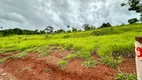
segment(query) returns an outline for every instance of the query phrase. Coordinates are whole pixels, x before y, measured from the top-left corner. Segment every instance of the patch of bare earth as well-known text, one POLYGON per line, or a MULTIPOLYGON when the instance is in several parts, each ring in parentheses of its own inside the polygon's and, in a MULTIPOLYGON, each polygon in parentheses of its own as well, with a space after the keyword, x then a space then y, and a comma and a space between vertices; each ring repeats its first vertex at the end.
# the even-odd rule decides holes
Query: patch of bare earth
POLYGON ((136 73, 136 69, 135 58, 126 58, 126 60, 121 63, 120 66, 120 70, 124 73, 136 73))
MULTIPOLYGON (((109 67, 102 64, 98 64, 97 63, 96 68, 83 68, 81 65, 82 60, 80 59, 75 59, 68 63, 65 69, 62 69, 57 66, 56 65, 57 62, 61 60, 71 52, 69 51, 64 51, 56 50, 52 50, 50 55, 43 57, 39 57, 38 54, 34 53, 29 53, 28 55, 21 59, 10 59, 5 62, 1 64, 0 65, 0 69, 4 70, 5 72, 2 72, 0 75, 6 72, 9 74, 5 74, 5 76, 10 74, 12 75, 9 77, 7 76, 7 79, 5 79, 6 80, 114 80, 114 76, 116 75, 117 71, 118 70, 109 67), (14 79, 11 78, 14 77, 14 79)), ((129 64, 124 66, 125 63, 129 62, 129 58, 128 61, 122 63, 121 67, 122 71, 129 71, 129 68, 127 69, 124 68, 133 65, 133 63, 129 64)), ((98 58, 96 59, 100 58, 94 54, 93 55, 95 59, 98 58)), ((2 79, 0 78, 0 80, 1 80, 5 80, 4 79, 2 79)), ((130 61, 133 62, 133 61, 134 60, 130 61)), ((135 69, 130 69, 133 70, 135 69)))
MULTIPOLYGON (((66 71, 73 73, 77 75, 77 78, 78 76, 80 80, 114 80, 114 78, 113 78, 116 72, 115 69, 113 69, 109 67, 102 64, 98 64, 97 63, 96 68, 83 68, 81 65, 81 63, 82 61, 78 59, 74 59, 73 61, 69 63, 66 69, 66 71)), ((77 80, 76 78, 75 80, 77 80)))
POLYGON ((7 52, 9 53, 0 54, 0 59, 10 56, 11 56, 18 53, 19 52, 7 52))

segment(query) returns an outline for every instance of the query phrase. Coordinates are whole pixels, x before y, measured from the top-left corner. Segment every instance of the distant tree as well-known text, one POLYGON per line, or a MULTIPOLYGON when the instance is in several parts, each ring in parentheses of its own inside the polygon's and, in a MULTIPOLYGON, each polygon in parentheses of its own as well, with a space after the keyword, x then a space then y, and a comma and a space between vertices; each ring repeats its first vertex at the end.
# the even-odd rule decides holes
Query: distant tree
POLYGON ((22 30, 18 28, 14 28, 16 29, 13 29, 14 33, 19 35, 22 34, 22 30))
POLYGON ((57 33, 57 31, 54 31, 54 33, 57 33))
POLYGON ((34 34, 39 34, 38 30, 37 28, 34 32, 34 34))
POLYGON ((22 34, 24 35, 28 35, 39 34, 35 32, 36 31, 28 30, 22 30, 22 34))
POLYGON ((113 26, 109 23, 107 23, 107 26, 109 27, 113 26))
POLYGON ((138 22, 137 18, 133 18, 128 20, 129 24, 137 23, 138 22))
POLYGON ((92 25, 90 29, 96 29, 96 27, 92 25))
POLYGON ((67 33, 70 33, 71 31, 72 30, 68 30, 67 33))
POLYGON ((52 26, 48 26, 45 28, 45 32, 51 34, 49 33, 53 33, 54 28, 52 26))
POLYGON ((111 24, 109 23, 103 23, 100 27, 100 28, 111 27, 111 24))
POLYGON ((142 22, 142 0, 126 0, 129 2, 123 3, 121 5, 122 7, 128 5, 128 11, 135 11, 136 13, 140 13, 141 15, 140 16, 140 20, 138 20, 142 22))
POLYGON ((122 7, 126 5, 125 3, 121 3, 121 5, 122 7))
POLYGON ((3 28, 4 27, 0 27, 2 31, 3 28))
POLYGON ((140 17, 140 22, 142 22, 142 13, 140 17))
POLYGON ((39 33, 41 34, 45 34, 46 33, 45 30, 40 30, 39 33))
POLYGON ((76 32, 78 30, 76 28, 72 27, 72 32, 76 32))
POLYGON ((91 25, 93 26, 89 26, 89 24, 85 24, 82 26, 84 29, 85 30, 90 30, 95 29, 95 26, 91 25))
POLYGON ((17 28, 13 28, 15 29, 10 29, 0 30, 0 36, 4 36, 17 35, 29 35, 38 34, 41 33, 37 31, 39 30, 32 31, 34 30, 25 30, 24 28, 24 30, 17 28))
POLYGON ((67 24, 67 28, 70 28, 69 24, 68 26, 67 24))
POLYGON ((78 30, 78 32, 81 32, 83 30, 78 30))
POLYGON ((121 26, 124 26, 126 24, 122 23, 121 26))
POLYGON ((85 30, 90 30, 89 24, 85 24, 82 26, 84 29, 85 30))
POLYGON ((56 31, 53 32, 56 33, 64 33, 66 32, 62 29, 60 29, 56 31))

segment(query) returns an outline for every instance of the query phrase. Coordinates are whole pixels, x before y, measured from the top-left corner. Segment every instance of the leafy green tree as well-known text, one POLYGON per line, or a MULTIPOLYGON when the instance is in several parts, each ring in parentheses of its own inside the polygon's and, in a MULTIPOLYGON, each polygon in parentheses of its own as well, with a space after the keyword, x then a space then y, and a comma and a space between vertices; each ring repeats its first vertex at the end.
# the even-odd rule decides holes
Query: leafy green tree
POLYGON ((60 29, 56 31, 53 32, 56 33, 64 33, 66 32, 62 29, 60 29))
POLYGON ((100 27, 100 28, 111 27, 111 24, 109 23, 103 23, 100 27))
POLYGON ((38 34, 41 33, 37 31, 39 30, 32 31, 34 30, 25 30, 24 28, 24 30, 17 28, 13 28, 15 29, 10 29, 0 30, 0 36, 4 36, 17 35, 29 35, 38 34))
POLYGON ((76 28, 72 27, 72 32, 76 32, 78 30, 76 28))
POLYGON ((37 28, 34 32, 34 34, 39 34, 37 28))
POLYGON ((127 4, 123 3, 121 5, 122 7, 126 5, 127 4))
POLYGON ((18 28, 14 28, 16 29, 13 29, 15 34, 19 34, 18 35, 22 34, 22 30, 18 28))
POLYGON ((41 34, 45 34, 46 32, 44 30, 40 30, 39 34, 40 33, 41 34))
POLYGON ((48 26, 45 28, 45 32, 51 34, 49 33, 53 33, 54 28, 52 26, 48 26))
POLYGON ((128 2, 126 3, 122 3, 121 5, 122 7, 128 5, 128 10, 131 11, 135 11, 136 13, 140 13, 141 14, 140 19, 141 23, 142 21, 142 0, 127 0, 128 2))
POLYGON ((67 24, 67 28, 70 28, 69 24, 68 26, 67 24))
POLYGON ((136 11, 138 13, 142 13, 142 0, 128 0, 128 3, 122 3, 121 6, 129 5, 128 10, 131 11, 136 11))
POLYGON ((78 30, 78 32, 81 32, 83 30, 78 30))
POLYGON ((129 24, 137 23, 138 22, 137 18, 133 18, 128 20, 129 24))
POLYGON ((142 13, 140 17, 140 22, 142 22, 142 13))
POLYGON ((95 26, 91 25, 93 26, 89 26, 89 24, 85 24, 82 26, 84 29, 85 30, 90 30, 95 29, 95 26))
POLYGON ((67 33, 71 33, 71 30, 68 30, 67 33))
POLYGON ((96 29, 96 27, 92 25, 91 28, 92 29, 96 29))
POLYGON ((84 29, 85 30, 90 30, 89 24, 85 24, 82 26, 84 29))
POLYGON ((4 27, 0 27, 1 31, 3 28, 4 27))

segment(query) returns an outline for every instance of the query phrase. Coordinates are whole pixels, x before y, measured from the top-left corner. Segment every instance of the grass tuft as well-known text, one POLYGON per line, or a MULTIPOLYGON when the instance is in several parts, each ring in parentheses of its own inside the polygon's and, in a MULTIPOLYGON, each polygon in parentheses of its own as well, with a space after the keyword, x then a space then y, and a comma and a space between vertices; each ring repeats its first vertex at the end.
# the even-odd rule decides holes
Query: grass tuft
POLYGON ((9 59, 11 57, 7 57, 0 59, 0 63, 2 63, 9 59))
POLYGON ((68 55, 64 58, 64 59, 68 61, 72 61, 71 60, 76 58, 78 56, 75 54, 70 54, 68 55))
POLYGON ((120 57, 121 58, 114 58, 111 56, 104 56, 106 57, 101 57, 101 59, 103 63, 104 64, 109 66, 113 68, 117 68, 124 59, 120 57))
POLYGON ((62 60, 58 62, 57 61, 57 66, 62 67, 60 68, 65 68, 67 64, 67 61, 63 60, 62 60))
POLYGON ((40 54, 39 56, 42 57, 46 56, 50 54, 50 52, 48 52, 47 50, 41 53, 40 54))
POLYGON ((82 64, 83 67, 90 68, 95 68, 98 62, 92 58, 85 60, 82 64))
POLYGON ((137 80, 137 75, 134 73, 127 73, 125 74, 121 72, 116 75, 118 76, 115 76, 115 79, 118 80, 137 80))

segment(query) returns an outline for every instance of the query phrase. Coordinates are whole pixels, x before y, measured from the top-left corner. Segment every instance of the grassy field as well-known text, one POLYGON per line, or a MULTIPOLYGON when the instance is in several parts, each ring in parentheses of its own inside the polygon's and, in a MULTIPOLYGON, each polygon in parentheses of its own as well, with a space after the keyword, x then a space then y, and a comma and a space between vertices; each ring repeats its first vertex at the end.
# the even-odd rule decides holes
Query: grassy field
POLYGON ((36 51, 40 53, 40 56, 44 56, 49 54, 51 52, 49 52, 45 49, 51 46, 62 46, 62 49, 72 50, 72 54, 68 55, 63 63, 65 64, 65 62, 70 60, 74 58, 80 58, 86 60, 85 62, 88 66, 89 62, 91 65, 91 57, 92 53, 96 53, 101 59, 101 60, 103 63, 112 67, 117 67, 122 60, 120 56, 129 57, 133 56, 134 52, 134 46, 135 36, 141 36, 142 34, 142 24, 133 24, 131 25, 126 25, 111 27, 107 28, 97 29, 89 31, 76 32, 70 33, 55 34, 45 35, 17 35, 4 37, 0 37, 0 54, 5 54, 8 52, 12 52, 16 51, 20 52, 20 53, 1 59, 0 62, 2 62, 9 58, 20 58, 24 56, 29 52, 34 51, 36 51))

